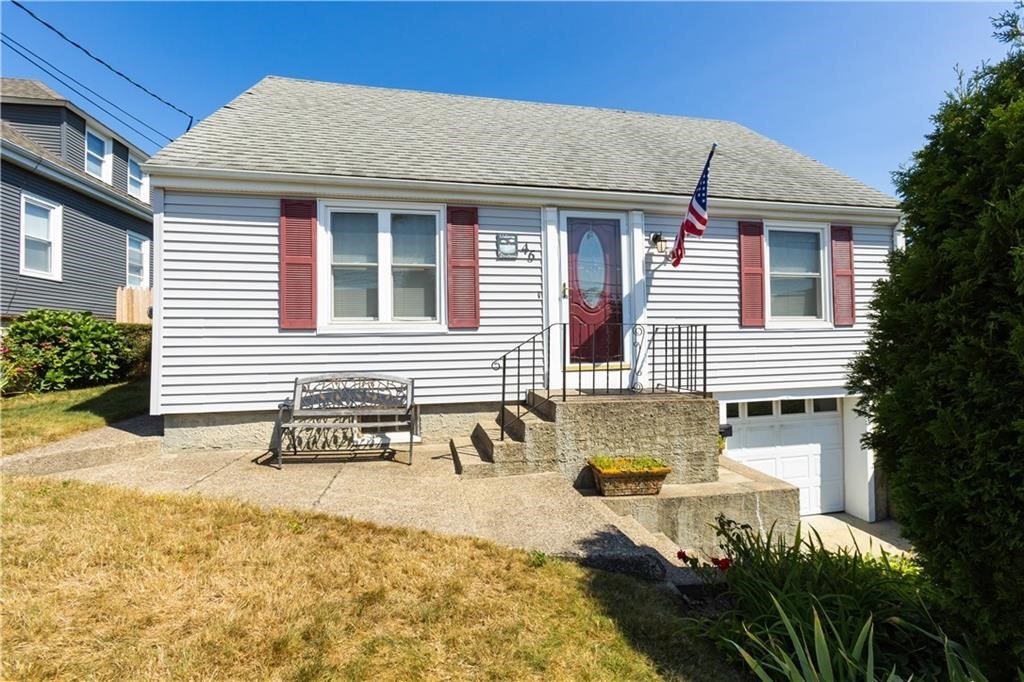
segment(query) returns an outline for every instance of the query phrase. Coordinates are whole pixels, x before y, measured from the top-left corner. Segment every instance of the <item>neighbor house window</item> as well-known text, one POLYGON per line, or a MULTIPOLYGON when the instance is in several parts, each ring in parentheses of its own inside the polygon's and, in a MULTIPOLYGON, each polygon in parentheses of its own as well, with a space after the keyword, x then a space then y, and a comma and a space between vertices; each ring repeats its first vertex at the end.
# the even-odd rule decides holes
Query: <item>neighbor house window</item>
POLYGON ((409 207, 379 208, 330 207, 326 209, 329 252, 330 319, 335 322, 374 322, 419 323, 439 321, 440 302, 439 259, 442 229, 441 209, 409 207))
POLYGON ((87 173, 108 183, 112 183, 111 140, 87 128, 85 138, 86 145, 85 154, 85 169, 87 173))
POLYGON ((62 207, 54 202, 28 194, 23 194, 21 200, 21 223, 20 227, 21 245, 20 274, 54 280, 61 280, 62 258, 62 207))
POLYGON ((127 235, 127 271, 126 282, 128 287, 149 288, 149 263, 150 241, 145 235, 129 231, 127 235))
POLYGON ((774 228, 769 226, 767 232, 767 243, 769 310, 770 318, 783 318, 789 320, 826 320, 825 253, 825 233, 823 228, 774 228))
POLYGON ((128 190, 129 194, 143 201, 147 201, 147 179, 141 168, 140 162, 133 156, 129 155, 128 162, 128 190))

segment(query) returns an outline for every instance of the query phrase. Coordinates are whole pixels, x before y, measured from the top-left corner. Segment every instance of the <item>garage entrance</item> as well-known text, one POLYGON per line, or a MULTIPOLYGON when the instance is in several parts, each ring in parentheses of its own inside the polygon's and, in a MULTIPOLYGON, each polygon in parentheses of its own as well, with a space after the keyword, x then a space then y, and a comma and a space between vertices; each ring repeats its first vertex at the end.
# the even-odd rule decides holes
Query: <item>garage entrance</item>
POLYGON ((810 399, 785 399, 726 403, 727 422, 733 426, 733 435, 727 442, 727 456, 747 466, 795 485, 800 489, 800 513, 806 515, 844 511, 843 450, 843 430, 838 398, 814 398, 810 399))

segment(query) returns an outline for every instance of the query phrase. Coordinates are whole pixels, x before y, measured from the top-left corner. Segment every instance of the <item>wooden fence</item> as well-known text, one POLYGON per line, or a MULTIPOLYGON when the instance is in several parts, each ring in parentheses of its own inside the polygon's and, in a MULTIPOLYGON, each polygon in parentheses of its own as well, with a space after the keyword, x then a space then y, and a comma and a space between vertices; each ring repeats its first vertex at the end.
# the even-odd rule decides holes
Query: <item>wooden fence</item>
POLYGON ((116 322, 152 324, 149 314, 152 303, 152 290, 148 288, 138 288, 118 287, 116 295, 116 322))

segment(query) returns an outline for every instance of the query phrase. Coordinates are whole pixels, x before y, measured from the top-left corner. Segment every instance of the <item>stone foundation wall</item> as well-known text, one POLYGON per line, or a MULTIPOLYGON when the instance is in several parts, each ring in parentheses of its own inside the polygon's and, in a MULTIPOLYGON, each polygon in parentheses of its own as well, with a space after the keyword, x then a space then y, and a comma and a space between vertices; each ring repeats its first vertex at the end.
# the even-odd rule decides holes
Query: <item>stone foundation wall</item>
POLYGON ((425 405, 420 407, 419 426, 419 434, 425 441, 446 443, 450 438, 466 437, 472 433, 477 423, 490 424, 495 423, 501 403, 475 403, 436 405, 425 405))
POLYGON ((276 410, 255 412, 196 414, 169 414, 164 416, 164 429, 163 450, 171 452, 193 450, 229 450, 242 449, 263 452, 269 449, 275 419, 277 415, 276 410))
MULTIPOLYGON (((277 412, 273 411, 197 414, 170 414, 164 416, 164 434, 163 447, 165 451, 246 449, 262 452, 269 448, 277 412)), ((429 405, 420 407, 419 432, 423 442, 447 442, 450 437, 469 436, 477 422, 494 423, 499 404, 479 403, 451 405, 429 405)))

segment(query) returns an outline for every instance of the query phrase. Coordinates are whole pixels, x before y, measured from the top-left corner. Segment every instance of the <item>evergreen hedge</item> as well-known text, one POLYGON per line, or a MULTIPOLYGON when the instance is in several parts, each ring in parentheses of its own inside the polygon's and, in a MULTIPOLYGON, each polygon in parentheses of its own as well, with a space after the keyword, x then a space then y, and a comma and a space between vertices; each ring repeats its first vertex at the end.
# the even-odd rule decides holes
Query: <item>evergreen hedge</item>
POLYGON ((950 92, 934 117, 934 129, 910 166, 893 175, 903 203, 908 246, 890 258, 890 280, 880 283, 872 306, 875 318, 866 351, 854 364, 851 386, 865 396, 860 406, 873 422, 873 431, 866 437, 889 481, 891 501, 927 572, 945 593, 946 617, 962 628, 1000 677, 1024 665, 1024 50, 1019 13, 1005 12, 997 21, 997 34, 1010 44, 1010 54, 1000 63, 981 67, 950 92))

